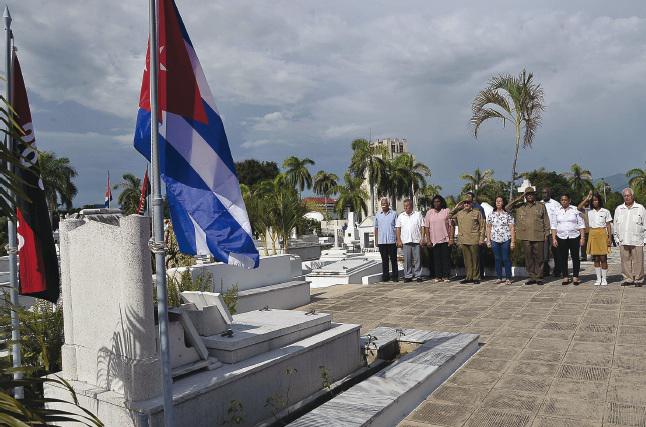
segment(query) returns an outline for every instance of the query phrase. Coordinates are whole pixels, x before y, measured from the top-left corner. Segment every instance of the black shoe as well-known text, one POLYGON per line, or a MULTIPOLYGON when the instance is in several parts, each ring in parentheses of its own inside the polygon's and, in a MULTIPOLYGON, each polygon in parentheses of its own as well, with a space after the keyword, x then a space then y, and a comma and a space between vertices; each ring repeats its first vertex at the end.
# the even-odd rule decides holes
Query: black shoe
POLYGON ((422 282, 425 281, 421 278, 418 278, 417 277, 416 282, 422 282))
POLYGON ((464 279, 458 282, 461 284, 467 284, 472 283, 472 280, 464 279))
POLYGON ((544 285, 544 282, 542 280, 538 280, 537 282, 536 280, 536 284, 540 286, 544 285))
POLYGON ((642 287, 643 283, 642 285, 642 282, 635 282, 635 287, 642 287))
POLYGON ((390 281, 395 282, 399 282, 399 281, 398 277, 394 277, 390 279, 392 280, 390 281))
POLYGON ((413 281, 412 280, 411 278, 404 278, 404 283, 408 283, 413 281))
POLYGON ((536 283, 536 281, 532 279, 528 280, 525 283, 525 285, 531 285, 536 283))
POLYGON ((473 280, 472 283, 476 285, 479 284, 480 284, 480 280, 473 280))
POLYGON ((633 282, 623 281, 621 284, 621 286, 629 286, 634 284, 633 282))
POLYGON ((386 282, 390 281, 390 277, 388 276, 382 276, 382 282, 386 282))

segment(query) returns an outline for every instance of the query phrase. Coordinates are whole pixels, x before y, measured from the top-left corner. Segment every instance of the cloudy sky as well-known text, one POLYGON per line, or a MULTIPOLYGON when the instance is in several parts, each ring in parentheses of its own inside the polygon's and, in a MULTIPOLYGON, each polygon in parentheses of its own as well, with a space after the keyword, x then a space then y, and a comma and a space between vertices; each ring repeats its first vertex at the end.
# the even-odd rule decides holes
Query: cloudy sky
MULTIPOLYGON (((317 161, 313 171, 323 169, 342 174, 348 163, 350 141, 359 137, 407 137, 410 150, 433 170, 431 182, 442 185, 448 194, 460 187, 459 174, 477 167, 494 169, 499 179, 509 179, 512 159, 513 131, 493 122, 486 124, 476 142, 469 125, 471 100, 493 74, 530 70, 544 88, 547 108, 533 148, 520 153, 519 170, 541 167, 564 171, 575 161, 590 169, 596 178, 644 166, 646 125, 644 118, 646 93, 646 1, 543 1, 534 3, 511 1, 314 1, 176 0, 224 120, 235 160, 251 158, 281 162, 287 155, 307 156, 317 161)), ((29 94, 39 147, 70 158, 79 173, 77 205, 102 202, 107 169, 115 182, 125 171, 142 175, 146 162, 131 146, 147 38, 147 0, 65 0, 9 0, 15 37, 29 94)))

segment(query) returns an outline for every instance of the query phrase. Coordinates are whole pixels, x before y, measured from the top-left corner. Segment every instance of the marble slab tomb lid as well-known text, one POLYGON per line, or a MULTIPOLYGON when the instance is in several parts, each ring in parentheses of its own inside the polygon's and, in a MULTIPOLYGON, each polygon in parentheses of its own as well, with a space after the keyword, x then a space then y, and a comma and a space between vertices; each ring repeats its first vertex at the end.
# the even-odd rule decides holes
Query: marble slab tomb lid
POLYGON ((218 293, 195 291, 185 291, 180 294, 182 298, 185 302, 194 304, 198 310, 202 310, 207 307, 214 306, 216 307, 222 316, 223 320, 229 325, 233 323, 233 319, 221 295, 218 293))

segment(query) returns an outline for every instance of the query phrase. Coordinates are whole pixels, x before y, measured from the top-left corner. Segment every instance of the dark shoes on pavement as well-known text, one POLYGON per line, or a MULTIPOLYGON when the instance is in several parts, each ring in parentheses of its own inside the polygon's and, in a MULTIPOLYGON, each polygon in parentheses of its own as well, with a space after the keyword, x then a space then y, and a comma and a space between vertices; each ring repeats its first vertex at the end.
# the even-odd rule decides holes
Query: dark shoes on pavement
POLYGON ((531 285, 536 283, 536 280, 530 279, 526 281, 525 284, 526 285, 531 285))
POLYGON ((473 282, 472 280, 464 279, 458 282, 461 284, 468 284, 473 282))

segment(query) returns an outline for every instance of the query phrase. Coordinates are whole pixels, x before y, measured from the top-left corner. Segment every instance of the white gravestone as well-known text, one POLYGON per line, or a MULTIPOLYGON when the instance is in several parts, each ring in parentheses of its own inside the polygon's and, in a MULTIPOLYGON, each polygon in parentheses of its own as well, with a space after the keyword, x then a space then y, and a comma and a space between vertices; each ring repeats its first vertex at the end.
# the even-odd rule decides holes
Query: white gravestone
POLYGON ((71 380, 80 381, 122 394, 129 400, 139 400, 153 397, 161 394, 160 367, 156 343, 157 329, 154 322, 152 285, 151 257, 148 242, 150 231, 149 218, 135 215, 119 218, 118 225, 75 219, 63 220, 60 225, 60 247, 63 302, 65 325, 65 343, 62 350, 63 378, 71 380))

